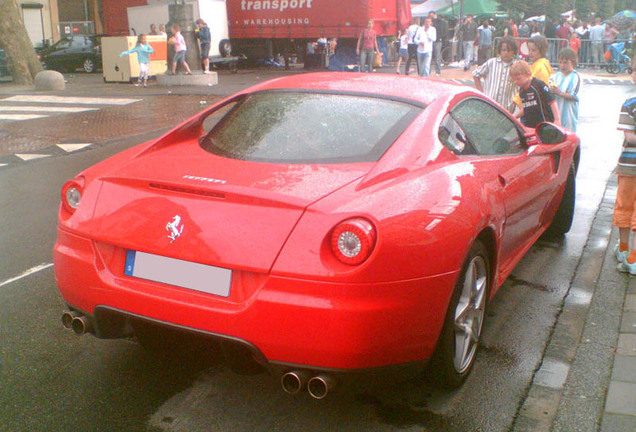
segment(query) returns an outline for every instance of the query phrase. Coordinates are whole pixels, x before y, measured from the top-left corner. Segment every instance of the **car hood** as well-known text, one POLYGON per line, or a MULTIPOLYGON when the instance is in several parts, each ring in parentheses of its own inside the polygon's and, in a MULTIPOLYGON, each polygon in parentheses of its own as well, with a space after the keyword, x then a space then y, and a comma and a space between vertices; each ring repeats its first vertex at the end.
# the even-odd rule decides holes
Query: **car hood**
POLYGON ((204 152, 196 143, 172 146, 143 154, 99 177, 101 187, 91 220, 91 236, 98 241, 129 249, 206 264, 262 272, 269 271, 289 235, 307 207, 321 198, 358 179, 369 171, 374 164, 291 165, 259 163, 227 159, 204 152))

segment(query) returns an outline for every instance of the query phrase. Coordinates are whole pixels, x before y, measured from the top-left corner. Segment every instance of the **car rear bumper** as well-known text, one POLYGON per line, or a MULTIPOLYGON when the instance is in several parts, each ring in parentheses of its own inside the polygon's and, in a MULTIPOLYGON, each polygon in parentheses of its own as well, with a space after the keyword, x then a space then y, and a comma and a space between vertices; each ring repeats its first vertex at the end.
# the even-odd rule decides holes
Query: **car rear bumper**
POLYGON ((296 365, 309 368, 344 370, 367 369, 426 360, 433 353, 439 336, 457 272, 417 279, 369 284, 348 284, 257 274, 241 271, 233 271, 230 297, 221 297, 131 277, 124 275, 125 252, 115 247, 98 243, 60 229, 54 251, 55 273, 58 286, 66 302, 73 308, 96 318, 96 334, 100 337, 115 337, 121 335, 110 328, 100 328, 101 314, 113 313, 140 318, 205 333, 240 342, 250 347, 264 363, 296 365))

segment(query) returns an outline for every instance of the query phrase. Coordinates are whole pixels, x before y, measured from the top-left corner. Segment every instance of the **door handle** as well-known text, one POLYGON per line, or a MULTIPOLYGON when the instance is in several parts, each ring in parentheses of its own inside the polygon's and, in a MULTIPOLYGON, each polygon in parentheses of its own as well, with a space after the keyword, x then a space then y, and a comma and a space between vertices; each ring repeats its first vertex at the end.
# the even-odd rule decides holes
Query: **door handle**
POLYGON ((497 176, 499 181, 503 188, 504 187, 506 186, 506 181, 504 177, 500 174, 497 176))

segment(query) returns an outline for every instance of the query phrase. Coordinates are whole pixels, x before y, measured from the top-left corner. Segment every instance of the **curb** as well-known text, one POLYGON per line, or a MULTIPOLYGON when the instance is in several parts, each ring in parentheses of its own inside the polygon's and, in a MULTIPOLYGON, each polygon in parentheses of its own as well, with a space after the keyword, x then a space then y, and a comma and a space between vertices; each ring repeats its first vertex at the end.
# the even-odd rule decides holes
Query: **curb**
MULTIPOLYGON (((564 431, 603 431, 632 430, 621 427, 616 429, 609 426, 612 414, 606 415, 606 398, 613 374, 613 362, 619 339, 624 300, 628 287, 636 288, 636 279, 626 277, 615 270, 616 263, 610 245, 617 239, 617 229, 612 229, 613 205, 616 194, 616 179, 613 175, 608 182, 602 201, 596 213, 585 247, 544 355, 541 365, 535 374, 526 399, 520 408, 512 428, 513 432, 564 431), (600 428, 608 424, 607 428, 600 428)), ((632 425, 636 425, 636 417, 631 417, 632 425)), ((630 421, 621 417, 619 421, 630 421)))

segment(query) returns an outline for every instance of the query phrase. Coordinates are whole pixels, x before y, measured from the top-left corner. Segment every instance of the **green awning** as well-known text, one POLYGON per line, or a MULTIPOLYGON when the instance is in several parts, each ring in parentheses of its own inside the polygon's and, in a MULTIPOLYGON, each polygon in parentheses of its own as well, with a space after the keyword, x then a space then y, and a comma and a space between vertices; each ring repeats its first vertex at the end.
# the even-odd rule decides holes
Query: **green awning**
MULTIPOLYGON (((489 17, 502 18, 507 17, 507 13, 499 10, 500 6, 498 2, 493 0, 464 0, 464 16, 470 14, 478 18, 491 18, 489 17)), ((457 1, 448 6, 441 9, 437 10, 437 14, 443 16, 450 16, 459 17, 460 11, 460 3, 457 1)))

